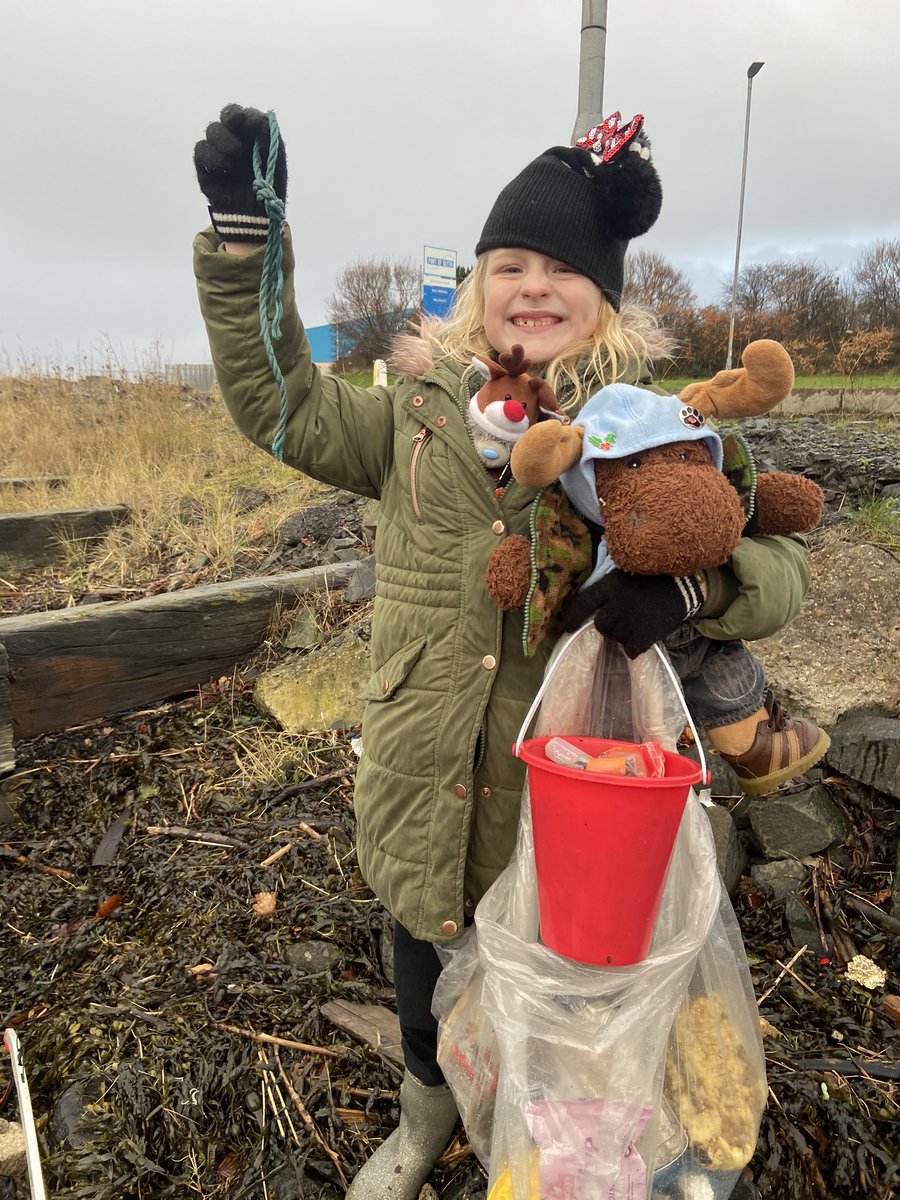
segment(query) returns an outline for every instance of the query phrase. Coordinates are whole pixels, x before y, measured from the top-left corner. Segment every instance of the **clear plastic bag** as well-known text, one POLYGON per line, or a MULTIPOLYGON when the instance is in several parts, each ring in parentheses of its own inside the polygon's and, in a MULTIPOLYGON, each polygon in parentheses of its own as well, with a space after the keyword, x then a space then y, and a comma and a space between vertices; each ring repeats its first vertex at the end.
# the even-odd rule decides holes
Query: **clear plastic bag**
MULTIPOLYGON (((756 1010, 739 931, 718 873, 711 829, 695 793, 690 794, 674 846, 649 952, 644 961, 625 967, 591 966, 563 957, 541 942, 529 793, 526 784, 515 858, 479 903, 473 926, 458 949, 447 953, 433 1003, 440 1025, 438 1059, 456 1098, 472 1147, 489 1171, 488 1200, 662 1200, 725 1200, 753 1151, 766 1095, 765 1070, 756 1010)), ((672 750, 685 721, 681 692, 666 660, 652 651, 632 661, 588 626, 559 648, 548 669, 536 733, 655 741, 672 750)))

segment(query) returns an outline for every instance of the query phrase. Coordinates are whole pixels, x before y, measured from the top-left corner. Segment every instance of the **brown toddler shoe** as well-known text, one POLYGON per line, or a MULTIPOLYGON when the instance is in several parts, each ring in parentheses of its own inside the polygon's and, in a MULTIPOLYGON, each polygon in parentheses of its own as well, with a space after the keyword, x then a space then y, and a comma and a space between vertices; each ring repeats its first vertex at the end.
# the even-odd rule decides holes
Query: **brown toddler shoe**
POLYGON ((812 722, 803 718, 794 718, 785 713, 770 689, 764 703, 769 718, 759 722, 755 738, 749 749, 739 755, 719 754, 735 771, 742 792, 754 795, 775 791, 780 784, 801 775, 824 756, 830 745, 830 737, 812 722))

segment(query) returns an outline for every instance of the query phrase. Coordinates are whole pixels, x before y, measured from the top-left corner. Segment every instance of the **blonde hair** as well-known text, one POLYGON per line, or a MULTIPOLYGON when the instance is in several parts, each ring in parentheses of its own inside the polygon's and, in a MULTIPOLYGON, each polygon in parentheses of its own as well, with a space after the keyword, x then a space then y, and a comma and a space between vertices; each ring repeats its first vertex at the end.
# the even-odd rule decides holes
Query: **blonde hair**
MULTIPOLYGON (((544 376, 558 397, 562 408, 571 414, 577 412, 589 396, 600 387, 621 380, 637 382, 655 360, 672 356, 674 345, 650 311, 634 304, 625 304, 618 313, 603 296, 597 325, 592 338, 572 345, 545 365, 544 376)), ((493 351, 484 329, 484 287, 487 271, 487 255, 481 255, 458 289, 451 316, 445 320, 425 319, 420 332, 446 356, 467 364, 473 355, 487 356, 493 351)))

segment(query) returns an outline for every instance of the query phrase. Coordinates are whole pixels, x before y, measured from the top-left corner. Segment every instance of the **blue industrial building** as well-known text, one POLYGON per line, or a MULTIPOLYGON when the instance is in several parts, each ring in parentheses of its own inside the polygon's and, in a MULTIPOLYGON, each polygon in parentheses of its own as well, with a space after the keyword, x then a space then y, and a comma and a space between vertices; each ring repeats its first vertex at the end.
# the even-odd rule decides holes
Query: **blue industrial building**
POLYGON ((331 363, 336 359, 334 328, 330 323, 323 325, 306 329, 307 336, 310 344, 313 362, 320 364, 331 363))

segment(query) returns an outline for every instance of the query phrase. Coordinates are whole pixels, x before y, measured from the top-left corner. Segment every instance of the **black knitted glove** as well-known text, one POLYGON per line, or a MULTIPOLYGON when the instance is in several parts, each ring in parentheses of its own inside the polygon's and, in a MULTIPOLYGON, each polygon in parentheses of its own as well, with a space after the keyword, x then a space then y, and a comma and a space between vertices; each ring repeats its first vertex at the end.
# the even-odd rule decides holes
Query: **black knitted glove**
POLYGON ((635 658, 666 637, 701 608, 703 598, 699 583, 693 577, 647 576, 628 574, 615 569, 572 597, 561 613, 561 624, 566 631, 574 631, 591 616, 599 633, 622 645, 628 658, 635 658))
MULTIPOLYGON (((209 211, 214 230, 225 241, 261 243, 267 238, 269 219, 254 190, 253 146, 259 137, 261 145, 261 171, 265 177, 269 144, 269 124, 265 114, 256 109, 232 104, 222 109, 220 119, 207 127, 205 138, 194 146, 194 162, 200 188, 209 201, 209 211)), ((275 194, 282 201, 286 199, 287 173, 285 148, 282 140, 278 151, 273 181, 275 194)))

